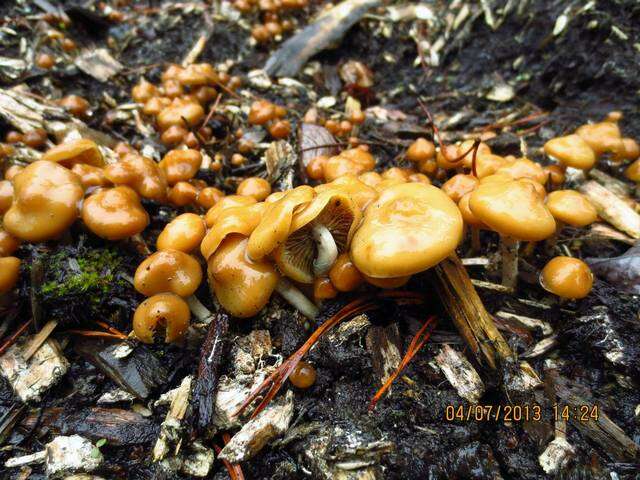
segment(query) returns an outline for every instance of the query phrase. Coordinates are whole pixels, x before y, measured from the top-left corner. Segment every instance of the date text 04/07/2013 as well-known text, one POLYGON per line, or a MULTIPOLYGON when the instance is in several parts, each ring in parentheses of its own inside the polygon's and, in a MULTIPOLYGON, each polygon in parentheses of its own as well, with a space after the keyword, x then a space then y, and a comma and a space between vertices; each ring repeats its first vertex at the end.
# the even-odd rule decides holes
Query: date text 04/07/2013
POLYGON ((460 405, 448 405, 444 412, 444 420, 451 422, 464 422, 473 421, 477 422, 494 421, 505 421, 509 422, 555 420, 576 421, 585 422, 599 420, 599 405, 566 405, 556 404, 551 407, 549 415, 545 415, 542 406, 536 404, 512 405, 496 405, 462 404, 460 405))

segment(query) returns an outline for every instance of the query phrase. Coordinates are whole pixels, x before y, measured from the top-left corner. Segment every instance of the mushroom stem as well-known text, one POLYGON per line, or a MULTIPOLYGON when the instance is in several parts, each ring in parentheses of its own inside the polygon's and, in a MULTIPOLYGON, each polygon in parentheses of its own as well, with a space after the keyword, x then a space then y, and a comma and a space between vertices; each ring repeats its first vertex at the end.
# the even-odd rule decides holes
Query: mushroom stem
POLYGON ((517 283, 518 269, 518 255, 519 241, 513 238, 505 236, 501 236, 500 249, 502 260, 502 284, 511 289, 515 289, 517 283))
POLYGON ((203 323, 208 325, 212 321, 213 315, 211 311, 199 301, 195 294, 190 296, 185 299, 190 309, 191 313, 203 323))
POLYGON ((330 231, 322 224, 318 223, 313 226, 312 232, 313 237, 317 244, 317 256, 313 263, 314 276, 318 277, 327 273, 336 260, 338 255, 338 249, 334 239, 330 231))
POLYGON ((317 315, 319 311, 317 307, 289 281, 284 278, 280 278, 275 289, 284 299, 298 310, 305 316, 310 319, 314 319, 317 315))

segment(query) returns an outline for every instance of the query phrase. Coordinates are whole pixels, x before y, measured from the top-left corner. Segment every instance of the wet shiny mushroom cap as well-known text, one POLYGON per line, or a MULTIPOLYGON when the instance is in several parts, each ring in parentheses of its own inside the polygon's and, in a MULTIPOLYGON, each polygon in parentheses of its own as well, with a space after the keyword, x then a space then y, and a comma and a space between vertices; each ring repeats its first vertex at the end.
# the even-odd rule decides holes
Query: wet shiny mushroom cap
POLYGON ((0 257, 6 257, 11 255, 19 248, 21 241, 17 238, 12 235, 1 227, 0 228, 0 257))
POLYGON ((220 246, 225 237, 231 234, 239 234, 245 236, 249 236, 259 224, 267 207, 267 205, 262 202, 239 207, 234 207, 223 210, 211 227, 202 241, 200 249, 203 256, 206 259, 210 258, 220 246))
POLYGON ((265 261, 253 262, 246 253, 248 238, 241 235, 228 235, 208 261, 208 278, 211 287, 221 305, 232 315, 239 318, 246 318, 256 315, 268 302, 278 282, 279 276, 275 268, 270 262, 265 261))
POLYGON ((416 163, 420 163, 430 159, 434 158, 436 154, 435 145, 430 141, 422 137, 418 137, 409 147, 406 152, 406 159, 412 162, 416 163))
POLYGON ((362 284, 364 280, 362 275, 351 260, 348 253, 343 253, 338 256, 336 261, 329 271, 329 277, 334 288, 338 291, 345 292, 349 292, 354 290, 362 284))
POLYGON ((188 297, 196 291, 202 280, 202 271, 199 263, 195 258, 183 252, 175 250, 157 251, 145 259, 137 268, 134 278, 134 286, 137 291, 146 296, 150 296, 163 292, 171 292, 182 297, 188 297))
POLYGON ((486 225, 476 217, 469 207, 469 201, 473 192, 469 192, 464 195, 463 196, 458 203, 458 207, 462 215, 464 223, 472 227, 486 229, 486 225))
POLYGON ((366 150, 358 147, 343 151, 338 155, 331 157, 324 162, 323 167, 324 178, 326 182, 330 182, 346 174, 358 175, 371 170, 375 167, 375 158, 366 150))
POLYGON ((597 211, 585 195, 573 190, 559 190, 550 193, 546 200, 546 205, 549 210, 557 221, 576 227, 584 227, 596 221, 597 217, 597 211))
POLYGON ((191 179, 197 174, 202 162, 202 155, 198 150, 190 149, 176 149, 168 152, 159 163, 159 167, 164 171, 168 184, 173 185, 181 181, 187 181, 191 179))
POLYGON ((185 335, 189 326, 190 318, 190 312, 188 304, 179 296, 172 293, 159 293, 148 298, 139 305, 134 314, 133 323, 133 329, 136 336, 141 342, 149 344, 153 343, 155 334, 164 329, 164 339, 165 343, 172 343, 180 341, 185 335))
POLYGON ((463 221, 460 212, 453 201, 438 188, 418 183, 409 183, 387 188, 376 201, 366 208, 361 226, 357 229, 351 244, 350 256, 357 268, 365 275, 376 278, 402 277, 423 271, 435 265, 452 253, 460 242, 463 231, 463 221))
POLYGON ((178 250, 187 253, 189 253, 198 248, 206 233, 206 226, 203 219, 198 215, 191 213, 185 213, 178 216, 166 225, 158 237, 156 245, 158 250, 178 250))
POLYGON ((528 178, 542 185, 546 183, 548 176, 548 174, 541 165, 528 159, 523 157, 516 160, 500 168, 496 172, 496 174, 506 174, 516 179, 528 178))
POLYGON ((478 178, 482 179, 488 176, 495 174, 499 169, 508 165, 509 161, 503 157, 495 154, 490 153, 488 154, 478 155, 476 159, 476 170, 478 178))
POLYGON ((583 138, 575 133, 570 135, 554 138, 545 143, 544 148, 545 153, 565 166, 583 170, 589 170, 595 165, 597 158, 595 152, 583 138))
POLYGON ((560 256, 554 258, 547 263, 540 274, 540 283, 544 289, 562 298, 571 299, 580 299, 586 297, 591 291, 593 284, 593 275, 588 265, 581 260, 570 257, 560 256))
MULTIPOLYGON (((287 240, 274 252, 275 260, 281 272, 293 280, 303 283, 312 283, 314 278, 314 264, 319 254, 316 232, 320 230, 329 234, 335 244, 338 254, 347 251, 354 233, 361 219, 361 211, 352 199, 339 190, 328 190, 318 194, 311 202, 295 213, 287 240)), ((331 265, 327 265, 327 272, 331 265)))
POLYGON ((636 160, 630 165, 626 168, 624 173, 625 177, 632 181, 637 183, 640 182, 640 159, 636 160))
POLYGON ((196 101, 190 99, 174 98, 170 104, 161 110, 156 119, 159 128, 162 132, 172 126, 179 126, 187 128, 195 127, 203 120, 205 113, 203 107, 196 101))
POLYGON ((237 187, 236 194, 242 196, 251 196, 257 201, 264 201, 271 193, 271 185, 267 180, 259 177, 250 177, 243 180, 237 187))
POLYGON ((72 141, 63 143, 52 148, 43 154, 42 160, 45 160, 58 163, 63 166, 70 168, 76 164, 85 164, 97 167, 103 167, 105 164, 103 156, 99 149, 97 144, 93 141, 88 139, 79 139, 72 141))
POLYGON ((9 256, 0 258, 0 294, 6 293, 13 289, 19 278, 20 270, 20 264, 21 262, 19 258, 9 256))
POLYGON ((441 188, 444 193, 457 204, 464 195, 475 190, 479 184, 479 180, 472 175, 461 174, 457 174, 444 183, 441 188))
POLYGON ((545 206, 542 199, 534 186, 525 180, 511 180, 513 181, 483 183, 470 195, 469 206, 474 215, 482 222, 501 235, 527 241, 539 241, 549 237, 556 231, 556 225, 553 217, 545 206))
POLYGON ((315 195, 314 189, 309 186, 303 185, 287 192, 278 200, 269 204, 265 209, 264 215, 257 226, 250 235, 247 247, 247 252, 250 258, 254 260, 261 260, 272 252, 287 239, 291 228, 294 212, 298 207, 311 201, 315 195))
POLYGON ((82 210, 82 219, 85 224, 93 233, 102 238, 113 241, 125 239, 143 231, 149 223, 149 216, 141 204, 137 193, 131 188, 124 186, 112 188, 98 191, 85 199, 82 210))
POLYGON ((14 188, 12 182, 8 180, 0 180, 0 215, 4 214, 10 207, 13 201, 14 192, 14 188))
POLYGON ((38 242, 48 240, 56 237, 66 230, 78 218, 80 201, 84 193, 79 177, 55 162, 40 160, 29 165, 13 179, 14 189, 14 198, 11 206, 5 214, 3 222, 6 230, 16 237, 31 242, 38 242))
POLYGON ((364 183, 355 176, 350 174, 346 174, 329 183, 322 184, 315 186, 315 192, 320 193, 331 190, 336 191, 340 191, 346 194, 363 210, 373 201, 377 199, 379 194, 376 189, 364 183))
POLYGON ((583 125, 576 130, 576 134, 580 136, 591 148, 597 156, 607 153, 611 153, 615 157, 624 152, 624 147, 620 130, 616 122, 605 121, 599 123, 583 125))
POLYGON ((163 171, 156 162, 149 158, 136 154, 127 154, 118 162, 107 166, 104 170, 105 177, 111 182, 116 185, 125 185, 131 187, 142 197, 161 202, 165 200, 167 191, 167 181, 163 171))
POLYGON ((82 184, 85 189, 92 187, 103 187, 109 185, 110 183, 105 176, 103 168, 81 163, 76 163, 70 170, 80 178, 82 184))
POLYGON ((229 195, 222 198, 213 206, 208 210, 205 216, 205 220, 207 227, 212 227, 224 211, 230 208, 246 206, 258 203, 252 196, 229 195))
POLYGON ((624 152, 620 156, 622 160, 627 160, 634 161, 640 157, 640 145, 635 139, 631 138, 623 138, 622 140, 624 148, 624 152))

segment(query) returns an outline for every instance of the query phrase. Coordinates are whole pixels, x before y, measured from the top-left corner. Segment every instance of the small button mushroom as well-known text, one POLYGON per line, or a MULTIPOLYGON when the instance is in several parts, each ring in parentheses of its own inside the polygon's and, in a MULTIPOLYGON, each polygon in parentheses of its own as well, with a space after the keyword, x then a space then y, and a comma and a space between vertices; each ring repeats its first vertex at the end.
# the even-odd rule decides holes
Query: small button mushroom
POLYGON ((264 214, 259 223, 250 235, 247 248, 247 252, 250 258, 254 260, 261 260, 271 253, 285 241, 289 235, 295 209, 304 204, 311 201, 315 195, 314 189, 310 186, 302 185, 287 192, 279 199, 269 204, 265 209, 264 214))
POLYGON ((640 159, 636 160, 630 165, 626 168, 624 173, 625 177, 632 181, 636 183, 640 183, 640 159))
POLYGON ((476 147, 476 141, 470 139, 462 142, 457 146, 457 156, 462 158, 461 163, 464 168, 472 169, 474 152, 476 156, 476 165, 479 157, 492 154, 490 147, 485 142, 479 142, 476 147))
POLYGON ((295 281, 311 284, 316 276, 324 276, 334 263, 339 253, 347 251, 354 233, 360 221, 362 214, 356 203, 347 195, 338 190, 329 190, 318 194, 307 206, 294 214, 288 238, 275 252, 275 260, 282 273, 295 281))
POLYGON ((593 275, 588 265, 581 260, 575 258, 563 256, 558 256, 549 261, 543 269, 540 275, 540 284, 546 290, 564 299, 581 299, 587 296, 591 291, 593 284, 593 275))
POLYGON ((271 184, 266 180, 259 177, 250 177, 243 180, 238 186, 236 192, 237 195, 254 197, 258 201, 263 201, 271 192, 271 184))
POLYGON ((316 371, 314 367, 309 363, 304 361, 299 361, 289 376, 289 380, 291 384, 300 389, 307 389, 314 385, 316 380, 316 371))
POLYGON ((242 235, 233 234, 226 237, 208 260, 208 279, 211 287, 221 305, 232 315, 239 318, 247 318, 256 315, 268 302, 278 283, 278 274, 275 268, 271 263, 266 261, 254 262, 246 255, 247 237, 242 235))
POLYGON ((431 185, 431 181, 428 176, 427 176, 422 173, 420 173, 416 172, 409 175, 408 181, 410 182, 417 183, 421 183, 427 185, 431 185))
POLYGON ((6 293, 13 289, 19 278, 20 270, 20 259, 9 256, 0 258, 0 294, 6 293))
POLYGON ((197 174, 202 162, 202 155, 198 150, 190 149, 178 149, 169 151, 163 158, 159 165, 163 170, 167 179, 168 184, 172 186, 181 181, 187 181, 191 179, 197 174))
POLYGON ((0 228, 0 257, 6 257, 11 255, 17 250, 20 245, 20 240, 12 235, 1 227, 0 228))
POLYGON ((634 161, 640 157, 640 145, 635 139, 629 138, 623 138, 622 141, 623 141, 624 153, 621 153, 620 158, 622 160, 634 161))
POLYGON ((403 183, 408 181, 409 176, 412 172, 408 170, 397 167, 392 167, 383 171, 381 175, 383 179, 393 179, 402 181, 403 183))
POLYGON ((25 132, 23 136, 22 142, 29 147, 36 149, 38 149, 45 145, 48 135, 44 129, 40 128, 37 128, 32 130, 25 132))
POLYGON ((460 202, 461 198, 466 194, 472 192, 479 184, 479 180, 472 175, 461 174, 457 174, 444 183, 441 188, 444 193, 456 203, 460 202))
POLYGON ((178 216, 166 225, 158 237, 156 245, 158 250, 176 250, 189 253, 198 248, 206 233, 205 223, 201 217, 192 213, 186 213, 178 216))
POLYGON ((564 184, 566 177, 565 170, 565 166, 555 165, 548 165, 544 167, 544 168, 548 175, 548 186, 550 190, 558 188, 564 184))
POLYGON ((182 126, 187 128, 196 127, 203 120, 205 113, 203 108, 197 101, 185 100, 181 98, 174 98, 170 105, 164 108, 157 116, 157 123, 160 130, 163 131, 173 125, 182 126))
POLYGON ((416 163, 421 163, 431 159, 435 158, 436 153, 435 146, 432 142, 422 137, 420 137, 411 144, 407 150, 406 155, 407 160, 416 163))
POLYGON ((320 193, 331 190, 332 191, 339 191, 348 195, 358 206, 362 211, 372 202, 378 198, 378 193, 376 189, 370 187, 353 175, 348 174, 338 178, 330 183, 322 184, 315 187, 315 192, 320 193))
POLYGON ((478 155, 476 159, 476 173, 478 178, 482 179, 488 176, 494 175, 499 169, 508 165, 509 161, 505 158, 501 156, 493 154, 486 154, 482 155, 478 155))
POLYGON ((597 156, 607 153, 612 154, 614 158, 620 155, 624 150, 624 146, 619 126, 614 122, 606 121, 593 124, 583 125, 576 130, 576 134, 582 138, 591 148, 597 156))
POLYGON ((434 266, 453 252, 462 238, 463 221, 459 210, 451 199, 438 188, 418 183, 408 183, 390 187, 385 190, 376 201, 367 207, 362 223, 356 232, 351 245, 350 256, 358 270, 369 277, 380 278, 389 278, 402 277, 423 271, 434 266))
POLYGON ((36 58, 35 63, 39 68, 47 70, 52 68, 55 64, 56 60, 53 56, 47 53, 40 53, 36 58))
POLYGON ((597 211, 586 196, 574 190, 559 190, 550 193, 546 200, 546 206, 554 217, 559 227, 566 224, 579 228, 589 225, 597 220, 597 211))
POLYGON ((500 168, 496 172, 496 174, 506 174, 515 179, 519 179, 528 178, 542 185, 546 184, 548 175, 540 164, 523 157, 518 159, 511 163, 500 168))
MULTIPOLYGON (((144 106, 142 110, 143 114, 150 116, 157 116, 162 110, 166 108, 171 104, 171 100, 166 97, 154 96, 145 102, 144 106)), ((163 134, 167 132, 170 127, 168 127, 163 134)), ((180 127, 184 129, 181 125, 180 127)))
POLYGON ((203 240, 200 247, 202 255, 205 259, 209 259, 219 247, 225 237, 231 234, 240 234, 248 237, 260 223, 266 208, 266 204, 262 203, 254 203, 254 204, 236 207, 225 208, 218 216, 203 240))
POLYGON ((80 139, 60 144, 46 151, 41 159, 58 163, 63 166, 70 168, 77 164, 85 164, 97 167, 103 167, 105 163, 102 154, 94 141, 87 139, 80 139))
POLYGON ((335 262, 329 271, 329 277, 334 288, 341 292, 349 292, 354 290, 360 286, 364 281, 363 276, 351 260, 347 252, 339 255, 335 262))
POLYGON ((68 95, 59 100, 58 104, 70 113, 76 117, 81 118, 87 116, 90 106, 89 102, 84 98, 80 96, 76 95, 68 95))
POLYGON ((441 168, 445 170, 450 170, 462 167, 463 166, 461 158, 459 160, 458 147, 455 145, 445 145, 440 147, 437 151, 436 158, 437 165, 441 168))
POLYGON ((219 80, 219 75, 211 64, 205 63, 198 64, 192 64, 181 70, 177 71, 176 79, 183 85, 191 87, 195 87, 205 85, 211 85, 216 84, 219 80))
POLYGON ((323 168, 324 178, 326 182, 331 182, 344 175, 349 174, 356 176, 371 170, 375 167, 375 159, 369 152, 360 148, 354 148, 342 151, 339 155, 331 157, 324 163, 323 168))
POLYGON ((0 180, 0 215, 4 214, 10 207, 12 203, 14 195, 14 188, 12 183, 8 180, 0 180))
POLYGON ((87 189, 91 187, 103 187, 109 185, 110 183, 105 176, 102 168, 96 167, 88 164, 78 163, 71 168, 71 171, 79 177, 84 188, 87 189))
POLYGON ((209 209, 219 202, 226 195, 222 191, 217 188, 213 187, 206 187, 199 191, 196 199, 196 203, 202 208, 209 209))
POLYGON ((198 191, 195 185, 188 182, 180 181, 170 188, 167 195, 167 200, 172 204, 179 207, 183 207, 195 203, 198 195, 198 191))
POLYGON ((305 171, 308 177, 313 180, 324 180, 324 165, 329 158, 328 156, 324 155, 320 155, 310 160, 305 169, 305 171))
POLYGON ((258 100, 252 103, 248 116, 248 120, 249 124, 254 125, 263 125, 276 117, 275 105, 270 102, 266 100, 258 100))
MULTIPOLYGON (((373 171, 367 172, 360 174, 357 178, 363 183, 370 187, 374 188, 383 181, 382 176, 378 172, 373 171)), ((376 199, 377 197, 377 190, 376 192, 376 199)))
POLYGON ((195 258, 183 252, 175 250, 165 250, 156 252, 145 259, 137 268, 134 278, 134 286, 137 291, 146 296, 150 296, 163 292, 171 292, 182 297, 188 297, 196 291, 202 280, 202 271, 199 263, 195 258))
POLYGON ((545 143, 544 150, 547 155, 560 163, 564 166, 584 170, 590 170, 595 164, 597 159, 596 154, 589 144, 580 136, 576 134, 570 134, 570 135, 554 138, 545 143))
POLYGON ((556 229, 554 218, 545 206, 541 197, 532 184, 524 180, 512 180, 481 183, 471 195, 469 202, 469 207, 478 220, 500 234, 503 266, 503 285, 514 289, 517 282, 518 241, 541 241, 552 235, 556 229))
POLYGON ((149 82, 143 77, 139 81, 132 89, 131 94, 132 98, 135 102, 143 104, 152 98, 158 96, 158 91, 156 86, 149 82))
POLYGON ((149 216, 142 206, 139 197, 133 189, 125 186, 112 188, 98 191, 85 199, 82 209, 82 219, 85 224, 93 233, 102 238, 113 241, 121 240, 138 234, 144 230, 149 223, 149 216))
POLYGON ((39 160, 29 165, 13 179, 14 189, 14 198, 11 206, 4 216, 4 228, 13 235, 23 240, 31 242, 39 242, 55 238, 67 229, 78 217, 80 200, 82 199, 84 192, 79 178, 69 170, 53 162, 39 160))
POLYGON ((287 120, 277 120, 270 125, 268 129, 270 135, 275 139, 283 139, 289 136, 291 132, 291 123, 287 120))
POLYGON ((313 296, 316 301, 320 301, 337 297, 338 292, 334 286, 329 278, 325 277, 319 277, 314 280, 313 296))
POLYGON ((136 154, 127 154, 118 162, 107 166, 104 170, 105 177, 111 182, 116 185, 125 185, 131 187, 142 197, 161 202, 165 200, 167 189, 167 181, 163 171, 158 164, 149 158, 136 154))
POLYGON ((161 293, 148 298, 139 305, 134 314, 133 323, 133 329, 137 338, 144 343, 150 344, 154 342, 154 336, 160 329, 164 329, 164 339, 165 343, 173 343, 178 342, 184 338, 190 323, 190 312, 188 304, 179 296, 172 293, 161 293))
POLYGON ((254 197, 235 195, 230 195, 222 198, 212 207, 208 210, 205 216, 205 222, 208 227, 212 227, 221 215, 224 210, 231 208, 251 205, 257 203, 254 197))

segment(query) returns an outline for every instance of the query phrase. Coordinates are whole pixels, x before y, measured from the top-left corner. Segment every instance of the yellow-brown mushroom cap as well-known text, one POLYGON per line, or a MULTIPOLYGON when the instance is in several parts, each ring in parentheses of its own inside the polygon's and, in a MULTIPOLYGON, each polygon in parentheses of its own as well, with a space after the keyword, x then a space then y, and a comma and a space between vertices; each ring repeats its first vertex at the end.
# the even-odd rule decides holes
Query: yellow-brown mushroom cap
POLYGON ((230 208, 246 206, 258 203, 255 198, 248 196, 230 195, 222 198, 212 207, 208 210, 205 216, 205 222, 208 228, 214 225, 214 224, 224 211, 230 208))
POLYGON ((479 180, 472 175, 458 174, 446 181, 442 186, 442 191, 446 194, 457 204, 464 195, 475 190, 479 184, 479 180))
POLYGON ((95 234, 102 238, 113 241, 125 239, 143 231, 149 223, 149 216, 141 204, 137 193, 131 188, 123 186, 101 190, 88 197, 84 202, 82 210, 82 219, 86 226, 95 234))
POLYGON ((488 154, 477 155, 476 162, 476 166, 477 178, 482 179, 488 176, 495 174, 497 170, 509 164, 509 161, 505 158, 501 156, 490 153, 488 154))
POLYGON ((464 223, 472 227, 486 229, 486 225, 478 219, 475 215, 471 210, 469 206, 469 201, 473 192, 469 192, 462 196, 462 197, 458 203, 458 207, 461 213, 464 223))
POLYGON ((462 238, 463 222, 459 209, 449 197, 436 187, 417 183, 409 183, 387 188, 376 201, 367 207, 362 223, 356 232, 351 244, 350 256, 357 268, 368 277, 381 278, 401 277, 420 272, 434 266, 453 252, 462 238))
POLYGON ((600 155, 604 153, 610 153, 617 156, 624 152, 624 145, 619 127, 616 122, 605 121, 599 123, 583 125, 576 130, 576 134, 583 138, 595 153, 596 155, 600 155))
POLYGON ((576 134, 570 134, 570 135, 554 138, 545 143, 544 148, 545 153, 565 166, 584 170, 588 170, 592 168, 596 162, 597 158, 595 153, 586 141, 580 136, 576 134))
POLYGON ((317 248, 313 235, 313 228, 317 225, 323 225, 330 233, 337 247, 339 253, 347 251, 354 233, 360 221, 362 214, 356 203, 347 195, 338 190, 328 190, 318 194, 314 199, 294 214, 289 235, 285 242, 275 251, 275 260, 281 272, 296 281, 303 283, 312 283, 314 278, 313 269, 313 263, 316 258, 317 248))
POLYGON ((71 168, 71 171, 79 177, 84 188, 87 189, 91 187, 103 187, 109 185, 110 183, 105 176, 102 168, 86 164, 78 163, 71 168))
POLYGON ((0 294, 4 294, 13 289, 18 280, 20 272, 20 259, 8 256, 0 258, 0 294))
POLYGON ((169 185, 174 185, 181 181, 187 181, 191 179, 197 174, 202 162, 202 155, 198 150, 190 149, 177 149, 175 150, 170 150, 163 158, 159 165, 164 172, 169 185))
POLYGON ((294 212, 297 207, 311 201, 315 195, 314 189, 309 186, 303 185, 287 192, 282 198, 268 205, 260 222, 250 235, 247 247, 247 252, 250 258, 254 260, 261 260, 275 250, 279 245, 285 241, 290 231, 294 212))
POLYGON ((622 139, 623 144, 624 148, 624 152, 620 156, 622 160, 630 160, 632 161, 638 159, 640 156, 640 145, 635 139, 626 137, 622 139))
POLYGON ((137 268, 134 278, 134 286, 136 290, 145 296, 149 296, 164 292, 171 292, 182 297, 188 297, 196 291, 202 280, 202 271, 200 265, 196 259, 186 253, 175 250, 157 251, 145 259, 137 268))
POLYGON ((573 299, 580 299, 586 297, 591 291, 593 284, 593 275, 588 265, 581 260, 570 257, 559 256, 554 258, 547 263, 543 269, 540 276, 540 283, 546 290, 562 298, 573 299))
POLYGON ((103 167, 105 163, 103 156, 99 149, 97 144, 93 141, 88 139, 80 139, 68 142, 53 147, 43 154, 42 160, 45 160, 58 163, 69 168, 76 164, 85 164, 97 167, 103 167))
POLYGON ((423 162, 430 159, 434 158, 436 154, 435 145, 430 141, 422 137, 420 137, 411 144, 407 150, 406 155, 407 160, 417 163, 423 162))
POLYGON ((6 257, 11 255, 20 247, 21 240, 12 235, 1 227, 0 228, 0 257, 6 257))
POLYGON ((133 321, 133 329, 137 338, 144 343, 153 343, 155 333, 162 326, 165 330, 165 343, 171 343, 176 342, 182 339, 185 335, 189 326, 190 316, 190 312, 188 304, 179 296, 172 293, 161 293, 152 296, 141 303, 135 311, 133 321))
POLYGON ((539 241, 549 237, 555 232, 556 228, 555 220, 544 204, 542 199, 533 185, 524 180, 515 180, 508 182, 497 182, 483 183, 470 195, 469 206, 474 215, 482 222, 501 235, 514 238, 518 240, 539 241))
POLYGON ((239 234, 245 236, 249 236, 259 224, 265 212, 267 205, 262 202, 239 207, 234 207, 223 210, 211 227, 202 241, 200 249, 203 256, 206 259, 210 258, 220 245, 226 236, 230 234, 239 234))
POLYGON ((188 99, 179 98, 175 98, 168 106, 161 110, 157 117, 157 123, 159 128, 163 131, 172 126, 193 127, 197 126, 203 119, 205 113, 203 108, 197 101, 188 99))
POLYGON ((0 215, 4 214, 10 207, 13 201, 14 193, 14 188, 12 182, 8 180, 0 180, 0 215))
POLYGON ((166 225, 158 237, 156 244, 158 250, 178 250, 186 253, 190 253, 198 247, 202 241, 206 233, 206 227, 203 219, 198 215, 191 213, 185 213, 178 216, 166 225))
POLYGON ((546 183, 548 176, 548 174, 541 165, 528 159, 523 157, 518 159, 511 163, 500 168, 496 172, 496 174, 506 174, 515 179, 528 178, 542 185, 546 183))
POLYGON ((264 201, 271 193, 271 185, 267 180, 259 177, 250 177, 243 180, 237 187, 236 194, 242 196, 251 196, 257 201, 264 201))
POLYGON ((264 261, 255 262, 249 259, 246 250, 248 239, 240 235, 229 235, 221 244, 214 254, 208 259, 208 278, 211 287, 221 305, 232 315, 239 318, 246 318, 256 315, 268 302, 278 282, 279 276, 275 268, 270 262, 264 261))
POLYGON ((331 182, 315 186, 315 192, 320 193, 331 190, 336 191, 341 191, 349 196, 358 205, 361 210, 364 210, 370 203, 378 198, 378 193, 376 189, 366 184, 353 175, 349 174, 342 176, 331 182))
POLYGON ((626 168, 624 173, 625 177, 632 181, 637 183, 640 182, 640 159, 636 160, 630 165, 626 168))
POLYGON ((549 210, 557 221, 576 227, 584 227, 596 221, 597 217, 597 211, 585 195, 573 190, 559 190, 550 193, 546 200, 546 205, 549 210))
POLYGON ((11 206, 4 216, 4 226, 7 231, 20 239, 32 242, 38 242, 55 238, 63 232, 77 219, 79 211, 79 203, 83 196, 84 192, 79 178, 69 170, 54 162, 40 160, 29 165, 14 178, 14 198, 11 206))
POLYGON ((163 171, 156 162, 149 158, 136 154, 127 154, 118 162, 107 166, 104 170, 105 177, 111 182, 116 185, 126 185, 132 188, 142 197, 161 202, 165 200, 167 191, 167 181, 163 171))

